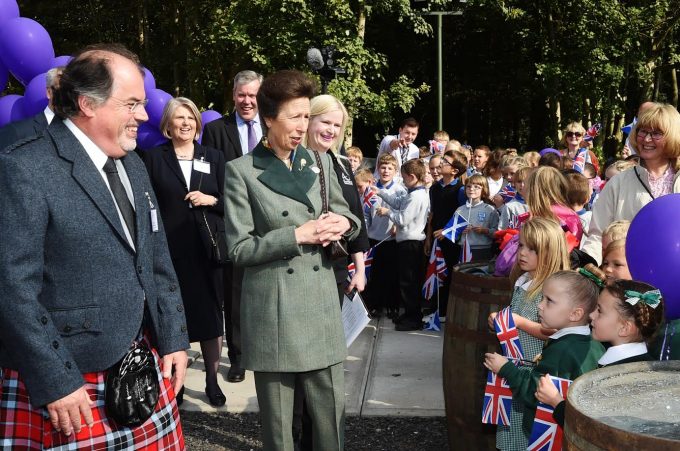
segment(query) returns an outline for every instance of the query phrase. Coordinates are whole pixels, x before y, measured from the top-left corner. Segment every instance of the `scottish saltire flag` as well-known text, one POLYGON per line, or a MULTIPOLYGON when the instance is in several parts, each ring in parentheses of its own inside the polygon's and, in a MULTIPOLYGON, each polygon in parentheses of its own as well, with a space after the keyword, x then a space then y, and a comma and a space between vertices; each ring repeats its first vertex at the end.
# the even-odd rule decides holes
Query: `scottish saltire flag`
POLYGON ((461 248, 461 252, 460 256, 459 263, 467 263, 471 261, 472 259, 472 254, 470 246, 468 241, 466 237, 463 244, 461 248))
POLYGON ((489 424, 510 425, 510 417, 512 405, 512 393, 510 388, 505 379, 497 376, 494 372, 489 371, 484 396, 482 415, 482 423, 489 424))
POLYGON ((506 203, 513 199, 514 199, 517 194, 517 192, 514 187, 513 187, 509 184, 507 184, 503 187, 502 187, 498 194, 502 197, 504 203, 506 203))
POLYGON ((584 168, 588 158, 589 154, 587 148, 579 148, 576 155, 574 160, 573 169, 579 173, 583 174, 584 168))
MULTIPOLYGON (((375 247, 375 246, 364 253, 363 258, 364 258, 365 272, 366 279, 370 278, 370 274, 375 247)), ((356 267, 354 262, 352 262, 347 266, 348 274, 347 281, 349 284, 356 271, 356 267)))
MULTIPOLYGON (((439 261, 439 256, 441 256, 441 260, 443 260, 443 256, 436 239, 435 240, 430 255, 429 261, 427 266, 425 280, 422 290, 423 296, 426 299, 431 299, 438 288, 442 278, 440 278, 439 261)), ((444 265, 444 274, 446 271, 446 265, 444 261, 443 267, 444 265)))
POLYGON ((468 221, 456 212, 450 220, 442 231, 442 235, 450 240, 455 243, 457 241, 468 224, 468 221))
POLYGON ((518 329, 516 328, 512 313, 511 307, 506 307, 506 308, 498 312, 494 320, 494 327, 496 331, 497 337, 501 345, 503 356, 519 361, 523 359, 523 352, 519 337, 518 329))
POLYGON ((441 322, 439 314, 439 310, 436 310, 430 317, 430 318, 424 327, 423 330, 437 331, 441 331, 441 322))
POLYGON ((379 198, 369 187, 364 193, 363 198, 363 209, 365 216, 371 216, 372 207, 378 202, 379 198))
POLYGON ((597 123, 587 129, 584 139, 586 141, 591 141, 596 137, 597 137, 602 127, 600 123, 597 123))
MULTIPOLYGON (((530 451, 559 451, 562 449, 563 429, 555 421, 552 414, 554 410, 551 406, 539 402, 537 406, 533 427, 529 440, 529 445, 527 449, 530 451)), ((558 390, 564 400, 567 394, 568 389, 572 381, 567 379, 551 376, 549 377, 558 390)))

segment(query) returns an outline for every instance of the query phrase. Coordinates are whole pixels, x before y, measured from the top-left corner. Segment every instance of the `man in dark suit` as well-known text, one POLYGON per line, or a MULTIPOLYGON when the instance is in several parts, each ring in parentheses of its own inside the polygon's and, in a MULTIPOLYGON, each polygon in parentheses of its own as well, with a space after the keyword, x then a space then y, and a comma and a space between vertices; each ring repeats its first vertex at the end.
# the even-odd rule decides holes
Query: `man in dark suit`
POLYGON ((47 126, 51 123, 55 116, 52 103, 53 91, 58 84, 59 78, 64 67, 50 69, 46 74, 46 92, 48 100, 48 104, 44 111, 24 120, 10 123, 0 129, 0 150, 16 142, 42 133, 47 126))
POLYGON ((43 134, 5 149, 0 156, 0 301, 0 368, 5 381, 0 406, 0 435, 8 448, 90 447, 94 440, 103 448, 135 449, 143 444, 163 443, 166 449, 183 449, 184 443, 173 391, 182 387, 187 361, 188 338, 178 283, 168 251, 163 225, 156 211, 157 202, 143 163, 135 153, 138 126, 147 120, 143 73, 136 56, 120 45, 104 44, 87 48, 67 65, 54 96, 55 111, 64 121, 54 121, 43 134), (147 342, 154 353, 160 389, 158 405, 150 418, 141 426, 123 426, 108 417, 103 403, 106 371, 113 366, 139 341, 147 342))
MULTIPOLYGON (((266 126, 259 116, 256 96, 263 78, 260 74, 249 70, 238 72, 234 79, 233 90, 234 112, 204 126, 202 144, 223 151, 226 163, 251 152, 266 131, 266 126)), ((227 377, 228 382, 240 382, 244 380, 245 372, 241 365, 241 343, 240 310, 241 286, 243 275, 242 269, 234 267, 229 263, 224 269, 225 293, 225 305, 224 309, 225 321, 225 337, 227 342, 230 367, 227 377)))

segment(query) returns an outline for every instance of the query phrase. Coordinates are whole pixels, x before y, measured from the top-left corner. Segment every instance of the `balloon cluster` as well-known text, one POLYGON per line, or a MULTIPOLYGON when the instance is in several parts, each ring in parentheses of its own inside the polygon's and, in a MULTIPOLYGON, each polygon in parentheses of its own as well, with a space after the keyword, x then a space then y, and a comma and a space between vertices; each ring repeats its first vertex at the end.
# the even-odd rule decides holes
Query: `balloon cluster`
MULTIPOLYGON (((0 127, 12 122, 30 117, 43 111, 48 103, 46 88, 46 72, 52 68, 64 66, 71 60, 70 56, 55 56, 52 40, 44 27, 34 20, 19 16, 19 8, 16 0, 0 0, 0 94, 7 86, 10 74, 25 87, 24 95, 9 94, 0 97, 0 127)), ((142 125, 138 131, 138 146, 143 149, 154 147, 166 141, 158 127, 166 104, 173 97, 163 90, 157 89, 154 77, 148 69, 144 68, 145 75, 144 82, 146 96, 149 101, 147 108, 149 122, 142 125)), ((203 124, 222 116, 212 109, 202 113, 203 124)))

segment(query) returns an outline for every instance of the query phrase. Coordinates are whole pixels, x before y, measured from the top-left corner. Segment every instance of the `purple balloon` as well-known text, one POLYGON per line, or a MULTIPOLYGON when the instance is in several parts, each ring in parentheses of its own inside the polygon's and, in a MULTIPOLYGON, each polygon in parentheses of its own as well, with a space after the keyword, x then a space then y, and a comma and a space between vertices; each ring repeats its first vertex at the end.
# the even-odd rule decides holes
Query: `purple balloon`
POLYGON ((167 139, 160 132, 158 128, 147 122, 141 125, 138 129, 137 140, 137 144, 138 148, 144 150, 152 148, 160 145, 164 143, 167 139))
POLYGON ((0 28, 0 56, 4 64, 14 76, 24 85, 31 81, 36 75, 46 72, 50 67, 55 56, 52 42, 48 33, 39 23, 31 19, 20 17, 4 22, 0 28))
POLYGON ((6 87, 9 77, 9 72, 0 59, 0 92, 4 91, 6 87))
POLYGON ((0 127, 5 125, 12 121, 11 117, 14 104, 23 97, 15 94, 10 94, 0 98, 0 127))
POLYGON ((144 72, 144 86, 147 97, 152 90, 156 89, 156 84, 155 79, 151 72, 145 67, 143 68, 144 72))
POLYGON ((7 20, 12 19, 19 17, 19 8, 16 0, 0 0, 0 24, 7 20))
POLYGON ((665 315, 667 320, 680 319, 680 283, 678 283, 678 268, 680 268, 680 207, 680 194, 669 194, 654 200, 641 209, 633 219, 626 238, 626 258, 630 272, 634 280, 643 281, 659 289, 662 293, 665 304, 665 315))
POLYGON ((153 89, 145 93, 149 101, 146 110, 149 116, 149 123, 157 127, 159 126, 165 106, 172 97, 171 95, 159 89, 153 89))
POLYGON ((25 110, 26 101, 25 96, 17 100, 12 106, 10 117, 10 122, 16 122, 27 118, 31 115, 26 114, 26 108, 25 110))
POLYGON ((50 68, 62 67, 67 65, 73 57, 71 56, 66 55, 62 55, 54 58, 51 63, 50 68))
POLYGON ((208 123, 221 118, 222 116, 221 114, 216 111, 212 110, 207 110, 201 113, 201 118, 203 126, 203 127, 208 123))
POLYGON ((47 83, 45 72, 33 78, 26 87, 24 94, 23 105, 24 112, 27 117, 32 116, 44 110, 48 103, 46 88, 47 83))

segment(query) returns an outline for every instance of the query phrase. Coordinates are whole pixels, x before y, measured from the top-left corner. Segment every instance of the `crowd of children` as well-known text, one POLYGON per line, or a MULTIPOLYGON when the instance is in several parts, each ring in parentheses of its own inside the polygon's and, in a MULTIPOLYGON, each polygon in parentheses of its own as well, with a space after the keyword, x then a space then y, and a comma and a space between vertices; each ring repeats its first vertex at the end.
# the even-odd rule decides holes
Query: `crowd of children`
MULTIPOLYGON (((633 281, 626 260, 626 236, 630 221, 613 221, 602 232, 602 260, 583 251, 582 245, 588 236, 593 207, 602 188, 616 175, 636 167, 640 160, 634 156, 601 167, 579 123, 571 123, 564 131, 563 150, 549 149, 517 155, 517 150, 462 145, 441 130, 435 133, 429 147, 421 147, 418 158, 407 158, 409 146, 382 144, 374 172, 363 168, 361 150, 352 147, 347 151, 364 205, 365 222, 374 251, 371 276, 364 295, 372 315, 387 314, 395 323, 395 330, 421 330, 423 313, 436 310, 445 317, 452 269, 461 262, 496 261, 495 275, 509 276, 514 285, 510 307, 524 354, 522 364, 495 353, 485 355, 484 366, 507 380, 513 394, 510 423, 497 428, 497 448, 503 450, 526 449, 538 401, 553 406, 555 422, 564 424, 564 394, 558 392, 548 376, 571 380, 600 366, 659 358, 664 302, 658 290, 642 282, 633 281), (421 290, 427 257, 434 250, 442 254, 448 272, 439 285, 438 301, 425 302, 421 290)), ((491 329, 497 314, 493 313, 488 319, 491 329)))

